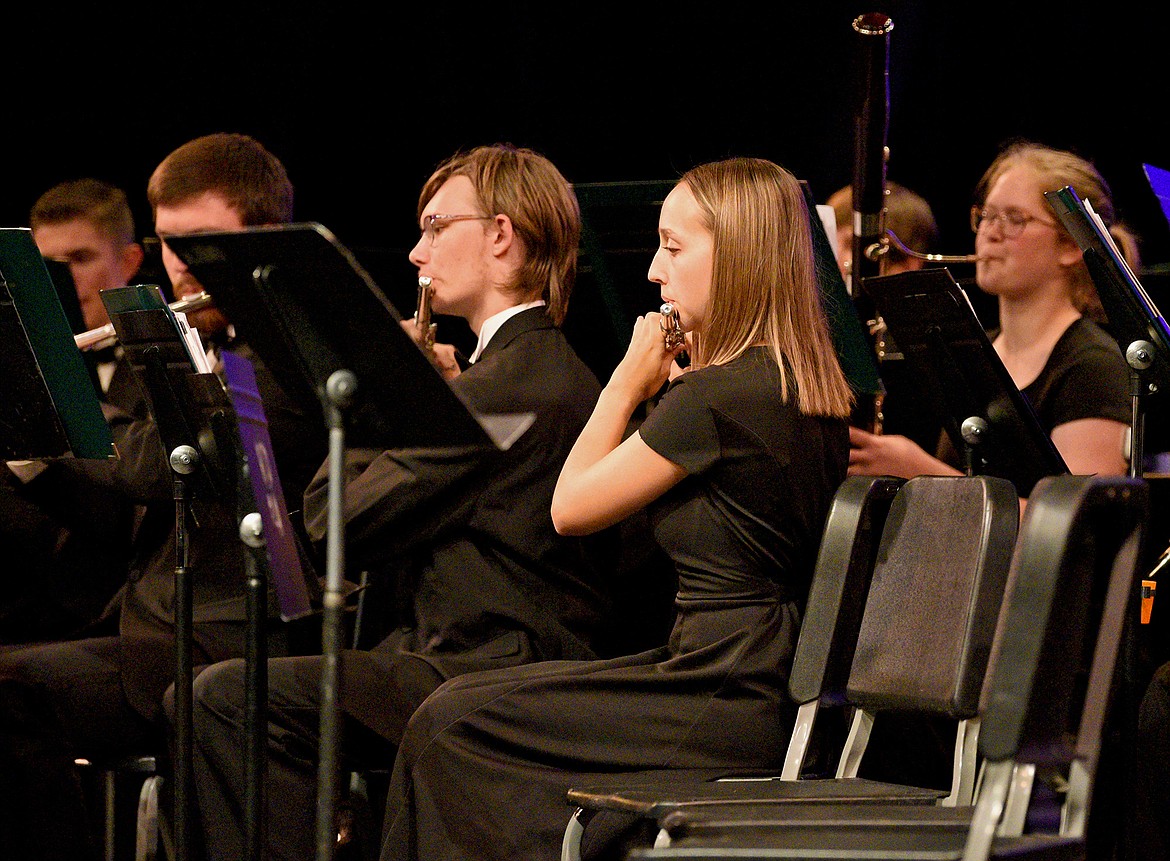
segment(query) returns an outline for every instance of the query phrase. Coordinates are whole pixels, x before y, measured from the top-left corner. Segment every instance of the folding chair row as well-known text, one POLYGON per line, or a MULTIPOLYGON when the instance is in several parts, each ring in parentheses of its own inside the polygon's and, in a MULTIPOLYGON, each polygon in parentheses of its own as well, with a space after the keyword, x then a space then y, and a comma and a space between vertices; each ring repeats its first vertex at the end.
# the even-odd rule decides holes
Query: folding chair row
POLYGON ((789 682, 789 695, 800 709, 780 775, 722 773, 716 779, 666 771, 570 789, 568 801, 578 806, 566 831, 561 858, 571 861, 580 857, 584 831, 596 817, 637 816, 665 823, 683 811, 722 807, 787 805, 811 802, 894 802, 902 805, 969 804, 973 796, 978 702, 1019 522, 1019 498, 1009 481, 991 477, 920 477, 909 479, 851 477, 842 484, 828 516, 789 682), (954 723, 956 739, 950 791, 858 777, 875 717, 880 713, 934 716, 954 723), (818 714, 827 707, 851 709, 853 724, 838 757, 834 777, 810 776, 806 768, 818 714))
POLYGON ((1031 495, 1012 565, 980 707, 982 726, 978 746, 984 766, 973 805, 952 807, 889 805, 754 805, 677 809, 662 820, 667 837, 656 848, 633 851, 630 859, 653 859, 962 859, 968 861, 1029 856, 1050 859, 1084 859, 1088 814, 1126 614, 1135 590, 1135 577, 1148 517, 1148 488, 1139 478, 1060 476, 1044 479, 1031 495), (1043 832, 1035 808, 1057 798, 1060 825, 1043 832), (1045 792, 1034 792, 1038 782, 1045 783, 1045 792))

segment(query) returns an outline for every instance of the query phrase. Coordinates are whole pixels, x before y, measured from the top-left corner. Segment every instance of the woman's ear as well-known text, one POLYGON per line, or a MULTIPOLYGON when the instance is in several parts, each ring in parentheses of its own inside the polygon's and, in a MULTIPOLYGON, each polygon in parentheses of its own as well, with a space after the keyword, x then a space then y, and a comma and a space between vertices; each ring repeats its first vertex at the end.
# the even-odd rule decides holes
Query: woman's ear
POLYGON ((1078 265, 1083 259, 1083 253, 1081 249, 1071 237, 1066 234, 1062 234, 1057 236, 1057 260, 1061 266, 1068 268, 1078 265))

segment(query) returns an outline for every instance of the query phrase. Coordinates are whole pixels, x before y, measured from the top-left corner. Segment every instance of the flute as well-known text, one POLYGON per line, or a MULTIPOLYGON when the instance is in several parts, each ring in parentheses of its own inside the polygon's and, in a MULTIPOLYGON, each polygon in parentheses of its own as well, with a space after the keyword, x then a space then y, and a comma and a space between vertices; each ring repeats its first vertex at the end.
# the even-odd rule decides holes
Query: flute
POLYGON ((431 317, 431 301, 433 294, 432 280, 430 276, 418 276, 418 296, 416 312, 414 316, 414 322, 420 338, 422 347, 429 353, 433 352, 437 328, 437 324, 433 323, 431 317))
MULTIPOLYGON (((685 334, 681 326, 678 311, 673 304, 668 302, 661 305, 660 312, 662 316, 661 324, 666 350, 671 351, 685 344, 685 334)), ((675 362, 681 369, 689 366, 689 357, 685 350, 675 355, 675 362)))
MULTIPOLYGON (((112 323, 108 323, 103 326, 75 335, 75 342, 78 348, 83 351, 101 349, 116 345, 118 338, 112 323)), ((175 313, 198 310, 213 304, 213 299, 206 291, 172 302, 167 306, 175 313)))

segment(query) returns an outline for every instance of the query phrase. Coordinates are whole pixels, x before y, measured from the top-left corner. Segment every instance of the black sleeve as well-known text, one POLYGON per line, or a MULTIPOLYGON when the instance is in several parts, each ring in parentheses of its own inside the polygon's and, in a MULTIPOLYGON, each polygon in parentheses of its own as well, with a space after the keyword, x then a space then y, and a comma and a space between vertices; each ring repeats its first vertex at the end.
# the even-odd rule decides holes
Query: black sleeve
POLYGON ((657 453, 682 467, 692 474, 701 473, 712 465, 719 457, 719 442, 709 403, 701 381, 691 376, 702 372, 691 372, 680 377, 673 383, 637 431, 646 444, 657 453))

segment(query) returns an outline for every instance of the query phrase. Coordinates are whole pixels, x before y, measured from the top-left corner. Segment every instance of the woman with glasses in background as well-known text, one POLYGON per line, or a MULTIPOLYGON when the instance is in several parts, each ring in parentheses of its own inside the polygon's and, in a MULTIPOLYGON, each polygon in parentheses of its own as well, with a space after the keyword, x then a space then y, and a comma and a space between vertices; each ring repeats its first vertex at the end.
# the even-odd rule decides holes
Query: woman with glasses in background
MULTIPOLYGON (((1129 368, 1116 340, 1102 328, 1103 310, 1078 245, 1057 220, 1043 193, 1070 186, 1098 212, 1132 269, 1138 270, 1136 239, 1117 221, 1110 189, 1096 168, 1081 156, 1033 142, 1009 143, 991 164, 977 186, 971 218, 977 257, 975 279, 980 290, 997 298, 999 326, 988 333, 997 354, 1073 474, 1127 474, 1126 433, 1131 416, 1129 368)), ((951 722, 882 715, 874 726, 870 746, 877 755, 867 757, 860 776, 942 787, 949 786, 954 736, 951 722)), ((851 427, 849 474, 913 476, 923 474, 962 474, 962 460, 944 433, 933 455, 905 436, 873 434, 851 427)), ((1095 833, 1107 836, 1112 813, 1096 804, 1093 820, 1106 825, 1095 833)))
MULTIPOLYGON (((1125 435, 1131 416, 1128 366, 1115 339, 1098 324, 1105 316, 1078 245, 1058 222, 1043 194, 1070 185, 1101 217, 1133 270, 1139 269, 1136 238, 1116 219, 1110 188, 1092 163, 1070 152, 1027 141, 1010 143, 991 164, 977 187, 971 223, 975 233, 977 287, 998 299, 999 328, 989 333, 995 349, 1017 387, 1021 390, 1073 474, 1125 474, 1128 470, 1125 435)), ((961 474, 959 462, 945 441, 937 457, 904 436, 878 435, 851 428, 850 474, 882 475, 961 474)))

